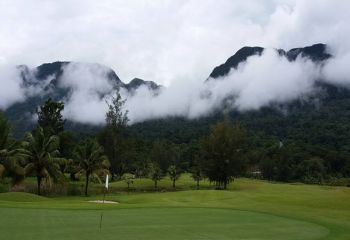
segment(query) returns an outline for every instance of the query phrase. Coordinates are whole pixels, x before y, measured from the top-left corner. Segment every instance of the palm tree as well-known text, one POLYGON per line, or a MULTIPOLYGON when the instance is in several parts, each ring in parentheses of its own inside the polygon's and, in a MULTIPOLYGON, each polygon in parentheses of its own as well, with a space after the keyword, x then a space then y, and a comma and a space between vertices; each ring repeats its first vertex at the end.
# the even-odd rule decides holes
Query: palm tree
POLYGON ((19 142, 11 138, 11 129, 10 125, 6 119, 0 114, 0 177, 4 176, 5 171, 12 177, 13 183, 17 183, 18 181, 22 180, 24 175, 24 171, 19 162, 24 159, 24 150, 21 146, 19 142))
POLYGON ((86 139, 77 147, 75 155, 75 161, 77 161, 78 168, 85 173, 85 197, 88 193, 88 187, 90 175, 94 175, 99 181, 98 173, 107 173, 109 166, 109 162, 107 158, 104 154, 103 148, 99 145, 95 139, 86 139))
POLYGON ((25 167, 25 173, 26 175, 34 173, 37 179, 37 191, 39 196, 41 193, 41 185, 43 178, 50 182, 53 180, 56 181, 60 179, 63 176, 61 172, 59 163, 62 158, 58 158, 59 152, 58 150, 59 146, 59 138, 55 135, 49 136, 45 136, 43 128, 39 127, 31 133, 26 134, 24 143, 27 151, 27 164, 25 167))

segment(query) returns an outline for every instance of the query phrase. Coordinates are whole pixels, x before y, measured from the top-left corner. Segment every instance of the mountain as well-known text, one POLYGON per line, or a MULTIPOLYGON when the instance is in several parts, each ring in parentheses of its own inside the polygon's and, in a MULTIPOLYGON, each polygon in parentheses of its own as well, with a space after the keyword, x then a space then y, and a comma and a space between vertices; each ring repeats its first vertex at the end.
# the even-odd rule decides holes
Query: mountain
POLYGON ((232 68, 237 68, 237 66, 241 63, 246 61, 248 57, 255 55, 261 55, 264 49, 265 48, 259 47, 244 47, 239 50, 224 63, 214 68, 209 77, 214 79, 223 76, 227 75, 232 68))
MULTIPOLYGON (((327 52, 327 46, 324 44, 318 43, 320 44, 316 44, 302 48, 294 48, 283 54, 291 61, 295 61, 297 57, 305 57, 310 59, 315 62, 321 62, 328 59, 333 56, 327 52)), ((279 49, 280 52, 283 53, 283 50, 279 49)))
POLYGON ((125 88, 129 91, 132 91, 137 89, 142 86, 146 86, 149 89, 155 91, 159 90, 160 86, 155 83, 156 82, 150 81, 146 81, 139 78, 134 78, 127 84, 125 84, 125 88))
MULTIPOLYGON (((339 86, 335 86, 319 82, 318 86, 319 92, 307 100, 303 99, 298 99, 283 105, 277 104, 272 104, 256 111, 240 112, 233 110, 229 113, 233 119, 240 122, 253 132, 260 132, 264 135, 281 139, 286 139, 298 137, 306 139, 311 143, 319 144, 320 142, 331 145, 333 149, 341 150, 340 140, 344 142, 348 140, 347 132, 343 128, 350 128, 348 121, 348 111, 350 104, 350 91, 346 88, 339 86), (326 137, 327 131, 320 131, 328 128, 333 127, 338 134, 334 135, 332 130, 326 137), (303 135, 299 135, 300 130, 307 132, 303 135)), ((29 89, 34 86, 38 86, 43 90, 40 94, 32 92, 25 102, 16 103, 6 110, 5 114, 16 127, 16 135, 20 136, 26 131, 33 127, 34 122, 28 121, 35 112, 36 108, 49 96, 58 101, 70 96, 70 89, 59 84, 64 68, 71 62, 55 62, 41 65, 34 69, 30 69, 25 66, 19 66, 22 73, 23 83, 29 89)), ((218 109, 210 115, 199 119, 191 120, 180 117, 150 120, 132 125, 130 128, 135 134, 147 139, 165 138, 178 143, 184 143, 194 141, 205 134, 213 123, 223 117, 222 111, 218 109)), ((213 69, 208 79, 217 80, 224 76, 232 69, 236 68, 239 64, 244 62, 251 56, 255 55, 260 56, 265 49, 261 47, 244 47, 239 50, 224 63, 213 69)), ((327 46, 323 44, 316 44, 311 46, 288 50, 276 49, 281 56, 286 58, 290 61, 295 61, 297 57, 306 57, 317 63, 322 63, 332 57, 327 51, 327 46)), ((112 69, 102 66, 107 74, 109 81, 116 87, 123 87, 131 93, 140 86, 144 86, 157 92, 161 87, 152 82, 136 78, 128 83, 123 83, 112 69)), ((67 122, 67 128, 77 132, 94 132, 99 128, 91 125, 85 125, 73 122, 67 122)), ((81 64, 88 68, 90 64, 81 64)))
MULTIPOLYGON (((300 124, 304 121, 316 121, 313 119, 324 119, 325 124, 334 120, 329 118, 334 114, 327 116, 327 112, 333 109, 344 123, 347 121, 348 113, 345 109, 350 102, 350 91, 340 86, 335 86, 320 82, 316 82, 319 91, 316 96, 312 96, 306 101, 303 99, 298 99, 285 104, 272 104, 255 111, 240 112, 233 109, 229 114, 234 121, 241 122, 251 130, 260 131, 268 135, 283 139, 287 138, 288 130, 282 129, 289 123, 292 129, 300 124)), ((162 138, 166 139, 170 138, 174 141, 179 143, 184 142, 189 142, 207 133, 211 125, 223 117, 223 111, 218 109, 210 115, 199 119, 189 120, 183 117, 171 117, 164 119, 149 120, 141 123, 134 124, 131 128, 135 129, 135 133, 147 138, 153 139, 162 138), (191 129, 188 131, 183 129, 191 129)), ((205 81, 215 81, 227 75, 232 69, 236 69, 238 65, 245 62, 250 56, 261 56, 265 49, 257 46, 253 47, 245 46, 239 50, 222 64, 214 68, 209 76, 205 81)), ((327 45, 319 43, 311 46, 290 49, 286 51, 282 49, 276 49, 279 55, 286 58, 290 61, 294 61, 299 57, 308 58, 312 61, 319 64, 332 57, 327 51, 327 45)))
MULTIPOLYGON (((258 110, 254 110, 241 112, 233 109, 228 112, 218 108, 208 116, 195 119, 187 119, 183 117, 172 117, 150 120, 134 124, 128 128, 131 136, 148 144, 146 148, 150 150, 152 141, 164 140, 168 142, 178 144, 183 151, 182 157, 186 158, 190 164, 194 153, 197 153, 201 138, 207 135, 211 126, 228 114, 233 121, 242 125, 247 131, 248 142, 247 147, 252 155, 249 158, 251 165, 272 160, 276 158, 276 150, 279 154, 290 153, 285 155, 277 155, 282 160, 282 174, 285 179, 300 179, 298 167, 303 164, 320 163, 328 172, 329 176, 345 177, 350 175, 350 88, 327 83, 323 81, 316 81, 317 91, 307 98, 300 98, 283 104, 273 103, 258 110), (278 148, 280 142, 283 142, 283 149, 278 148)), ((25 66, 19 66, 22 75, 23 85, 28 90, 26 101, 14 104, 6 110, 5 114, 15 126, 16 136, 22 136, 24 132, 30 129, 34 126, 35 121, 29 121, 38 106, 49 96, 57 100, 61 100, 70 96, 72 89, 61 83, 65 67, 69 66, 70 62, 56 62, 41 65, 34 69, 30 69, 25 66)), ((245 62, 251 56, 261 56, 266 49, 260 47, 243 47, 219 66, 215 67, 206 81, 218 81, 241 63, 245 62)), ((276 49, 279 55, 289 61, 294 61, 299 57, 307 58, 321 66, 332 56, 327 52, 327 46, 323 44, 316 44, 311 46, 291 49, 287 51, 280 49, 276 49)), ((131 93, 142 86, 157 92, 161 87, 152 82, 136 78, 126 84, 120 80, 116 73, 111 69, 103 66, 75 63, 88 69, 103 68, 109 82, 114 87, 106 90, 108 92, 118 87, 122 87, 131 93)), ((66 128, 79 133, 95 133, 99 130, 99 126, 86 125, 74 122, 67 122, 66 128)), ((317 172, 318 166, 311 165, 309 171, 315 166, 317 172)), ((100 92, 102 98, 106 92, 100 92)))
MULTIPOLYGON (((286 170, 286 179, 290 169, 304 161, 315 157, 319 158, 328 169, 332 169, 337 176, 350 176, 350 89, 343 86, 329 84, 322 81, 316 81, 317 91, 307 98, 299 98, 284 104, 274 103, 256 110, 242 112, 235 110, 223 113, 222 109, 218 109, 208 116, 192 120, 181 117, 171 117, 164 119, 151 120, 136 124, 130 127, 134 134, 144 139, 154 140, 162 139, 179 144, 187 144, 189 152, 197 148, 201 138, 208 134, 211 126, 219 120, 223 119, 225 115, 229 115, 232 120, 244 126, 248 133, 248 145, 249 149, 265 154, 264 157, 269 157, 270 148, 282 141, 287 150, 292 152, 287 159, 283 159, 286 170)), ((258 47, 244 47, 239 50, 224 63, 214 68, 209 77, 206 81, 218 81, 241 63, 245 62, 251 56, 259 56, 263 54, 264 48, 258 47)), ((294 61, 299 57, 308 58, 320 66, 332 57, 327 51, 327 46, 323 44, 317 44, 310 46, 288 50, 276 49, 280 56, 286 58, 290 61, 294 61)), ((261 155, 252 157, 252 161, 262 162, 261 155)))
MULTIPOLYGON (((256 55, 262 55, 265 49, 261 47, 244 47, 239 50, 224 63, 214 68, 210 75, 208 79, 212 78, 213 79, 217 78, 222 77, 228 74, 231 69, 236 69, 240 63, 244 62, 250 57, 256 55)), ((325 44, 316 44, 307 47, 299 48, 294 48, 288 51, 281 49, 275 49, 281 56, 286 57, 290 61, 296 61, 297 57, 301 57, 308 58, 315 62, 321 62, 330 58, 332 56, 327 52, 327 48, 325 44)))
MULTIPOLYGON (((57 101, 62 101, 70 98, 73 92, 73 87, 62 81, 66 68, 79 69, 75 71, 85 71, 98 75, 95 77, 105 77, 111 88, 103 92, 98 92, 96 89, 96 94, 99 94, 101 98, 118 88, 124 88, 128 91, 132 92, 142 86, 145 86, 156 93, 162 87, 151 81, 147 81, 137 78, 133 79, 130 83, 124 83, 111 68, 99 64, 91 63, 72 62, 62 61, 56 61, 58 62, 46 63, 31 69, 27 66, 23 65, 17 67, 22 79, 22 86, 25 90, 26 100, 22 102, 15 103, 5 110, 5 114, 14 126, 15 136, 19 137, 23 135, 23 133, 33 128, 35 124, 34 118, 36 110, 44 101, 50 97, 57 101)), ((67 121, 66 128, 74 131, 89 132, 95 132, 98 127, 69 121, 67 121)), ((79 72, 72 77, 79 77, 79 72)))

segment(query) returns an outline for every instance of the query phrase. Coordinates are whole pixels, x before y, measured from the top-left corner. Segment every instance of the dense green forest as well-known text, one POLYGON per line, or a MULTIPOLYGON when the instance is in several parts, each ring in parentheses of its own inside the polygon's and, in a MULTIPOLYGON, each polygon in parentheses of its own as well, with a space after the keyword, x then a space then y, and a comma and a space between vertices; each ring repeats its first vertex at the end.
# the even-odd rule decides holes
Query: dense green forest
MULTIPOLYGON (((349 149, 350 145, 350 126, 349 122, 350 114, 350 91, 344 88, 324 84, 320 85, 322 93, 316 98, 295 101, 289 104, 280 105, 276 104, 257 111, 242 112, 230 111, 229 115, 232 122, 239 123, 247 130, 247 145, 249 169, 253 171, 261 171, 263 177, 267 179, 285 181, 321 182, 331 178, 349 177, 350 167, 349 149)), ((153 141, 161 139, 184 147, 184 157, 189 165, 193 160, 193 152, 199 148, 202 138, 208 134, 212 125, 224 118, 224 114, 216 112, 209 117, 191 120, 176 117, 172 118, 143 122, 129 127, 130 132, 137 137, 146 141, 153 141)))

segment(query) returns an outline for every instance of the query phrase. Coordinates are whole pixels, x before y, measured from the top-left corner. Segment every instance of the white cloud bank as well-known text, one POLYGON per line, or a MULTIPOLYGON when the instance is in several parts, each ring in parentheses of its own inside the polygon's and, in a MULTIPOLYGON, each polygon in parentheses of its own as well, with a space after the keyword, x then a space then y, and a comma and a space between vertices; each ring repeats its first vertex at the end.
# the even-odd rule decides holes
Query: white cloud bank
POLYGON ((15 67, 11 66, 4 65, 0 65, 0 109, 5 109, 16 102, 25 100, 24 90, 21 86, 22 80, 17 69, 15 67))
POLYGON ((63 115, 69 119, 83 123, 91 123, 96 124, 103 123, 105 114, 107 110, 106 101, 104 96, 107 96, 113 93, 113 89, 116 84, 111 81, 108 77, 110 70, 107 68, 98 64, 86 64, 71 63, 63 67, 63 76, 60 78, 59 87, 72 89, 70 95, 63 101, 66 103, 63 115))
POLYGON ((275 50, 268 49, 260 56, 253 56, 248 58, 246 62, 239 65, 237 70, 232 69, 228 75, 219 79, 203 82, 199 84, 193 83, 183 83, 171 85, 155 98, 146 88, 138 90, 133 96, 128 98, 126 108, 130 110, 130 115, 132 120, 137 121, 158 117, 177 116, 182 116, 190 118, 196 118, 207 114, 214 110, 218 107, 222 106, 225 99, 231 99, 230 106, 241 111, 248 110, 255 110, 268 105, 274 102, 283 103, 293 100, 313 92, 315 81, 320 77, 320 71, 319 67, 309 60, 304 58, 298 58, 295 62, 290 62, 284 57, 279 56, 275 50))

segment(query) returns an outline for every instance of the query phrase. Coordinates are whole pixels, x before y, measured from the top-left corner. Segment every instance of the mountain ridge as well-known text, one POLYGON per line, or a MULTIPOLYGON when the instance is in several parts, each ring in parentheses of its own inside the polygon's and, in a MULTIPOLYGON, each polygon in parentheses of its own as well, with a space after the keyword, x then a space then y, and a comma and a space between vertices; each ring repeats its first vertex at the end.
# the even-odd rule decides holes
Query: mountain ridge
MULTIPOLYGON (((151 81, 145 81, 139 78, 128 83, 125 83, 121 80, 113 69, 106 66, 95 63, 90 63, 66 61, 57 61, 49 63, 44 63, 33 68, 32 69, 25 65, 16 66, 22 79, 22 82, 21 86, 26 90, 26 97, 25 101, 20 101, 13 104, 3 111, 6 116, 14 126, 16 138, 22 136, 24 132, 28 131, 35 126, 34 125, 33 115, 35 114, 37 109, 46 99, 51 98, 56 101, 63 101, 68 98, 69 98, 73 91, 72 88, 60 84, 65 68, 71 64, 74 64, 81 67, 101 68, 106 74, 109 83, 111 83, 111 87, 110 92, 119 88, 123 88, 132 93, 134 91, 140 87, 145 86, 156 93, 161 87, 161 86, 151 81)), ((94 132, 98 127, 92 125, 79 123, 68 120, 66 124, 68 128, 72 130, 78 129, 83 132, 94 132)), ((107 93, 98 93, 102 99, 107 93)))
MULTIPOLYGON (((58 87, 59 80, 63 73, 63 68, 73 62, 63 61, 56 61, 56 62, 41 64, 32 71, 24 65, 20 66, 24 84, 30 85, 33 84, 38 84, 29 77, 34 77, 42 82, 48 79, 50 83, 45 86, 45 90, 50 90, 50 87, 54 87, 49 94, 28 96, 27 101, 15 103, 5 111, 5 114, 16 127, 16 135, 20 136, 26 131, 30 130, 33 126, 34 122, 29 122, 30 116, 34 114, 38 106, 44 102, 48 97, 52 97, 56 101, 61 100, 69 94, 69 89, 58 87)), ((226 62, 214 68, 208 79, 216 79, 224 76, 232 69, 236 68, 241 63, 247 60, 250 56, 263 54, 264 48, 260 47, 243 47, 225 61, 226 62)), ((294 61, 299 57, 306 57, 317 63, 321 63, 332 57, 327 51, 327 46, 324 44, 315 44, 302 48, 294 48, 286 52, 281 49, 276 49, 281 56, 286 58, 290 61, 294 61)), ((162 87, 151 81, 147 81, 137 78, 132 79, 129 83, 124 83, 118 76, 113 69, 102 65, 98 65, 106 68, 108 79, 115 83, 115 87, 123 87, 132 94, 135 90, 141 86, 145 86, 156 93, 162 87)), ((339 87, 333 87, 322 83, 318 83, 320 89, 323 89, 319 98, 324 100, 331 99, 335 99, 340 96, 344 96, 346 100, 350 95, 347 90, 339 91, 339 87)), ((77 122, 67 121, 68 129, 75 131, 92 132, 100 127, 87 124, 81 124, 77 122)), ((298 99, 289 106, 299 106, 298 99)), ((208 118, 210 118, 219 112, 215 110, 208 118)), ((148 120, 144 122, 152 122, 152 120, 148 120)))
MULTIPOLYGON (((265 50, 265 48, 256 46, 254 47, 245 46, 237 51, 237 52, 226 60, 223 64, 216 66, 210 74, 207 80, 211 78, 215 79, 216 78, 222 77, 227 75, 231 69, 236 69, 240 63, 245 62, 249 57, 259 55, 257 56, 261 56, 265 50)), ((314 44, 310 46, 295 48, 289 49, 291 50, 286 51, 282 49, 275 49, 279 54, 280 56, 285 57, 290 61, 295 61, 299 56, 304 58, 308 58, 314 62, 318 63, 327 60, 333 56, 327 52, 327 48, 326 44, 318 43, 319 44, 314 44)))

